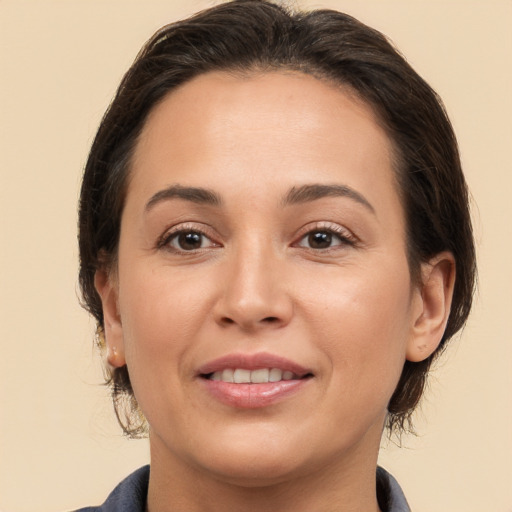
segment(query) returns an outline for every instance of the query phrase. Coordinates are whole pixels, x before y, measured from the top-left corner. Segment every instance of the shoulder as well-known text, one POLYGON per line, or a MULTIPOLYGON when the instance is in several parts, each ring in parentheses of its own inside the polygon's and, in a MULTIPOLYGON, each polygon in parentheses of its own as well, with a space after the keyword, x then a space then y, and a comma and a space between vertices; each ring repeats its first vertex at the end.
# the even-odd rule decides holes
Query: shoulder
POLYGON ((144 512, 146 507, 146 503, 150 470, 149 465, 140 468, 126 478, 115 488, 102 505, 95 507, 88 507, 80 509, 74 512, 144 512))
POLYGON ((379 506, 383 512, 411 512, 411 511, 404 494, 400 486, 394 477, 384 469, 378 466, 377 471, 377 494, 379 506))

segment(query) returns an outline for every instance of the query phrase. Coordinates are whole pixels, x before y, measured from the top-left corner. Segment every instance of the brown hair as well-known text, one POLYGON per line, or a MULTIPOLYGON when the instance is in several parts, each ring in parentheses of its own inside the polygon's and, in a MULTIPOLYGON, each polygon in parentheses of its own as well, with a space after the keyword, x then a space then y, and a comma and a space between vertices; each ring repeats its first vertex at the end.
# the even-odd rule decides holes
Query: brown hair
MULTIPOLYGON (((282 69, 299 71, 349 87, 374 108, 395 147, 397 159, 396 170, 406 217, 409 266, 413 279, 417 279, 420 264, 441 251, 450 250, 455 257, 457 274, 451 312, 441 344, 432 356, 421 362, 406 362, 398 385, 389 403, 388 427, 399 431, 410 426, 410 416, 422 396, 430 365, 453 335, 462 328, 470 311, 476 273, 475 256, 466 185, 461 168, 456 139, 440 98, 414 70, 381 33, 342 13, 331 10, 294 12, 264 0, 235 0, 206 10, 186 20, 165 26, 148 41, 123 79, 100 125, 88 158, 82 184, 79 212, 80 280, 84 305, 97 320, 100 336, 103 329, 103 314, 101 300, 94 287, 94 275, 96 270, 115 260, 131 158, 139 135, 149 113, 170 91, 198 75, 211 71, 249 72, 282 69)), ((111 385, 116 412, 125 433, 134 436, 142 435, 145 429, 131 386, 127 366, 109 371, 107 379, 111 385)))

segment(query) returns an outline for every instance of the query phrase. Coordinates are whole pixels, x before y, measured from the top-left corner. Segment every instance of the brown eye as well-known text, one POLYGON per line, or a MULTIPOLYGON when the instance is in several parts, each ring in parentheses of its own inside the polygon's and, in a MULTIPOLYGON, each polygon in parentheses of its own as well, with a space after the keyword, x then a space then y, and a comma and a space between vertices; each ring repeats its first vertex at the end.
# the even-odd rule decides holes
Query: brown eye
POLYGON ((201 233, 193 232, 189 232, 185 233, 180 233, 177 237, 177 243, 180 249, 187 250, 193 250, 201 248, 202 244, 203 235, 201 233))
POLYGON ((326 250, 335 247, 350 246, 354 245, 353 239, 340 233, 338 233, 330 229, 315 229, 305 234, 300 240, 297 245, 306 248, 316 250, 326 250))
POLYGON ((179 231, 173 233, 165 239, 161 245, 169 248, 175 251, 192 251, 210 247, 214 247, 217 245, 209 239, 206 235, 198 231, 186 230, 188 231, 179 231))
POLYGON ((332 233, 319 231, 320 232, 313 232, 308 234, 307 239, 309 247, 316 249, 322 249, 330 247, 332 244, 332 237, 333 239, 332 233))

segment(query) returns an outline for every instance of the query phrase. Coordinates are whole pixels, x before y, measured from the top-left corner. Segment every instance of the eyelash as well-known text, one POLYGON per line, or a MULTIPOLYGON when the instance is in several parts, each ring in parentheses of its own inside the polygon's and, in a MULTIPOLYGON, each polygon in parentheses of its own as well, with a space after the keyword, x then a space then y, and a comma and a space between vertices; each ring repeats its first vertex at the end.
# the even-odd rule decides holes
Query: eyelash
POLYGON ((173 252, 180 253, 190 253, 192 254, 207 248, 214 248, 222 246, 218 243, 213 241, 212 236, 208 234, 206 229, 192 225, 185 225, 187 224, 177 226, 166 232, 158 239, 156 246, 159 249, 166 249, 173 252), (179 239, 180 235, 187 235, 190 234, 195 234, 201 236, 201 245, 205 239, 209 240, 211 244, 209 247, 202 247, 189 250, 171 246, 172 242, 179 239))
POLYGON ((301 229, 298 240, 294 245, 302 247, 310 251, 317 252, 325 252, 335 250, 337 250, 337 248, 352 247, 356 246, 358 240, 349 230, 331 222, 320 222, 313 225, 308 225, 301 229), (315 234, 325 234, 332 238, 336 238, 339 243, 323 248, 306 247, 300 243, 304 241, 310 236, 315 234))
MULTIPOLYGON (((313 225, 309 225, 302 228, 299 234, 298 241, 294 242, 292 246, 303 248, 313 252, 325 252, 334 250, 338 247, 352 247, 356 245, 359 240, 349 231, 336 224, 328 222, 321 222, 313 225), (315 248, 301 244, 309 237, 316 234, 327 235, 327 239, 330 244, 328 247, 315 248), (332 245, 331 243, 335 237, 338 243, 332 245)), ((166 249, 173 252, 193 254, 205 249, 218 248, 222 245, 214 241, 212 236, 203 228, 192 225, 180 225, 164 233, 158 240, 156 246, 159 249, 166 249), (172 242, 179 239, 180 235, 193 235, 191 234, 199 235, 202 245, 206 238, 210 243, 210 246, 190 249, 186 249, 172 246, 172 242)))

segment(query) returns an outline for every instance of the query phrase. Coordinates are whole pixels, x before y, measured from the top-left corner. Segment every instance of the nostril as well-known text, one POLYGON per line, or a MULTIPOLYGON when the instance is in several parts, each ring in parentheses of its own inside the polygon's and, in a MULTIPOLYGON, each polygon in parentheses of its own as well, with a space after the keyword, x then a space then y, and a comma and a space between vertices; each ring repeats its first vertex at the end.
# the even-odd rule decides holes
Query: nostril
POLYGON ((279 326, 282 321, 278 316, 270 316, 264 317, 259 320, 251 321, 243 321, 246 319, 242 318, 238 322, 237 319, 229 316, 224 316, 219 319, 219 324, 225 327, 233 325, 238 325, 245 329, 257 329, 258 326, 262 327, 265 326, 279 326))

